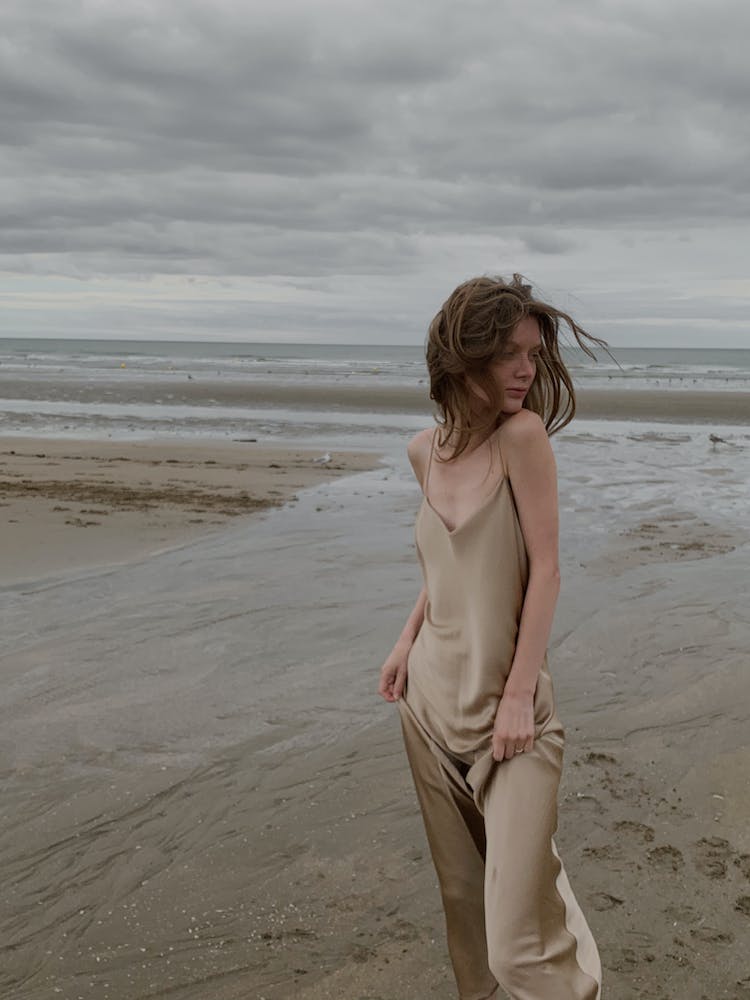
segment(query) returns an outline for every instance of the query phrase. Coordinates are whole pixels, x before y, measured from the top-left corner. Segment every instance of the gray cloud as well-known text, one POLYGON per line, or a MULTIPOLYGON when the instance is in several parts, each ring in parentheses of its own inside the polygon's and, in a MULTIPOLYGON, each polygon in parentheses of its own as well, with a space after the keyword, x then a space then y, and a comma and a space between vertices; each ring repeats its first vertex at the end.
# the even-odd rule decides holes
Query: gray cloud
MULTIPOLYGON (((740 278, 750 198, 748 175, 750 77, 743 43, 750 30, 750 8, 739 0, 664 0, 656 5, 634 0, 517 5, 480 0, 369 5, 357 0, 198 4, 195 0, 154 0, 147 9, 111 4, 8 1, 4 7, 5 42, 0 53, 0 265, 7 275, 35 276, 40 290, 56 281, 134 281, 153 276, 232 276, 249 293, 224 316, 210 304, 179 313, 188 334, 208 315, 235 331, 242 313, 275 334, 307 330, 356 330, 356 337, 414 338, 446 293, 469 273, 520 269, 545 284, 577 291, 583 304, 605 302, 603 313, 644 322, 673 318, 675 332, 685 323, 680 305, 696 278, 740 278), (309 295, 301 306, 280 293, 265 313, 251 290, 260 282, 309 295), (649 304, 635 293, 661 267, 662 292, 649 304), (311 320, 315 292, 333 288, 325 311, 311 320), (358 294, 340 298, 353 281, 358 294)), ((750 292, 707 297, 702 307, 737 342, 736 322, 750 292)), ((23 307, 23 330, 34 331, 32 294, 23 307)), ((65 313, 74 286, 66 285, 60 303, 62 333, 65 313)), ((157 319, 144 302, 141 324, 156 329, 157 319)), ((117 326, 118 297, 103 310, 117 326)))

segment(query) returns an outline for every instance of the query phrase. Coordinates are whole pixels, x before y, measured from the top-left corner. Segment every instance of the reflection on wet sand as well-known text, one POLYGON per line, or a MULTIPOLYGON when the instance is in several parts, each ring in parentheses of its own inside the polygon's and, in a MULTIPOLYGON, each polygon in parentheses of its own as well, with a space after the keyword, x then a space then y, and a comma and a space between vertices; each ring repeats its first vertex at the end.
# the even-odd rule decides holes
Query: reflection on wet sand
MULTIPOLYGON (((375 696, 378 670, 419 590, 412 528, 419 497, 398 441, 385 461, 296 492, 295 504, 237 518, 158 554, 142 554, 118 565, 78 566, 4 584, 0 743, 4 818, 0 828, 0 995, 25 1000, 51 997, 308 1000, 369 996, 393 1000, 453 997, 439 899, 393 709, 375 696)), ((556 841, 597 937, 611 1000, 665 1000, 674 996, 731 994, 744 976, 750 846, 747 830, 746 606, 747 529, 735 514, 745 494, 747 452, 739 435, 732 463, 689 431, 686 440, 631 440, 616 426, 603 435, 589 425, 554 438, 560 474, 562 588, 548 660, 567 740, 556 841)))

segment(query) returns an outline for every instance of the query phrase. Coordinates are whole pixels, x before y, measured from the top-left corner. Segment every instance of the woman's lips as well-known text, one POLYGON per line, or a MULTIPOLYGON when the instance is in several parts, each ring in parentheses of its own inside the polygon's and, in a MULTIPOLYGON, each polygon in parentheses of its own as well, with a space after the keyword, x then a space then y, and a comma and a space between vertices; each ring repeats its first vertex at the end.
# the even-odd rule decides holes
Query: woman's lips
POLYGON ((525 395, 528 390, 526 389, 510 388, 506 390, 509 394, 517 395, 525 395))

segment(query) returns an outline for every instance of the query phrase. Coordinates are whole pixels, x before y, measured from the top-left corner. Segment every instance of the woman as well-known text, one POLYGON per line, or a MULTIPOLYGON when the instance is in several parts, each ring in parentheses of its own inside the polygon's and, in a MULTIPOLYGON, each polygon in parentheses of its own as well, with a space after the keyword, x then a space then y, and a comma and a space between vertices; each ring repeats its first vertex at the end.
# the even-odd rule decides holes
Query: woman
POLYGON ((534 298, 530 287, 518 274, 509 282, 484 276, 464 282, 452 293, 428 328, 427 359, 432 398, 440 411, 440 426, 417 433, 406 448, 424 497, 414 527, 424 586, 399 639, 381 669, 379 694, 398 705, 405 745, 442 894, 449 950, 461 1000, 499 999, 501 986, 514 1000, 600 1000, 601 966, 596 944, 571 888, 552 836, 557 826, 557 796, 564 749, 564 729, 557 715, 547 660, 547 646, 559 590, 556 465, 548 436, 571 421, 576 409, 572 381, 558 350, 559 321, 564 320, 587 355, 595 357, 584 340, 607 343, 585 333, 568 315, 534 298))

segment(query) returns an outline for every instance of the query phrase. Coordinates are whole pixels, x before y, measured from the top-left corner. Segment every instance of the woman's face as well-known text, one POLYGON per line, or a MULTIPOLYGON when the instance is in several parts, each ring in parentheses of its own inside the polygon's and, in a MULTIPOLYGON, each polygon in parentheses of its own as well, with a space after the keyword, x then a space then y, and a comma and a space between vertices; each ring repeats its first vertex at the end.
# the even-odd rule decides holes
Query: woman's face
POLYGON ((497 384, 503 391, 505 400, 502 412, 511 415, 521 409, 525 398, 536 376, 537 360, 542 348, 541 335, 537 319, 533 317, 527 317, 515 327, 501 355, 490 364, 490 370, 497 384))

